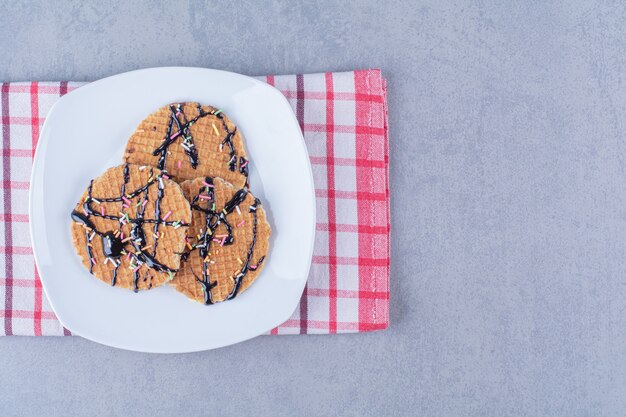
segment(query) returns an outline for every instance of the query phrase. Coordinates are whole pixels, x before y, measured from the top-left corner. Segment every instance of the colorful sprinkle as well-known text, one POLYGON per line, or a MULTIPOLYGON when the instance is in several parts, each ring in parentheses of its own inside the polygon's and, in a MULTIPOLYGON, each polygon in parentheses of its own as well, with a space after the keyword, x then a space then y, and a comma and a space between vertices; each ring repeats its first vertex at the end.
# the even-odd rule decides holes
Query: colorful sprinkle
POLYGON ((105 211, 104 206, 101 206, 101 210, 100 211, 102 216, 106 215, 105 214, 105 211))
POLYGON ((177 164, 178 168, 180 169, 182 165, 182 161, 178 161, 177 164))
POLYGON ((237 259, 240 264, 243 264, 242 260, 238 257, 237 259))
POLYGON ((149 200, 144 200, 142 204, 143 208, 144 207, 147 205, 148 201, 149 200))
POLYGON ((130 208, 129 205, 124 203, 122 206, 124 208, 130 208))
POLYGON ((131 205, 132 203, 127 197, 123 196, 122 197, 123 200, 126 204, 131 205))
POLYGON ((236 206, 235 207, 239 215, 241 215, 241 212, 238 205, 236 206))
POLYGON ((172 140, 179 136, 181 133, 181 131, 179 131, 174 134, 170 136, 170 140, 172 140))
POLYGON ((248 162, 247 160, 242 164, 241 163, 240 168, 243 168, 247 166, 248 162))
POLYGON ((219 109, 213 113, 215 116, 216 116, 222 112, 222 111, 223 110, 219 109))
POLYGON ((204 185, 209 188, 213 188, 214 187, 213 184, 210 184, 203 180, 203 185, 204 185))
POLYGON ((95 266, 97 263, 95 257, 92 257, 91 260, 91 261, 95 266))
POLYGON ((169 179, 169 176, 168 176, 164 174, 162 174, 162 177, 165 179, 169 179))
POLYGON ((100 204, 102 203, 98 200, 94 198, 91 198, 92 201, 98 204, 100 204))
POLYGON ((237 227, 240 227, 245 224, 245 220, 242 220, 241 222, 237 224, 237 227))
POLYGON ((128 252, 126 257, 127 259, 127 260, 131 258, 132 253, 130 252, 128 252))
POLYGON ((133 272, 137 272, 137 270, 139 270, 141 266, 138 266, 134 268, 133 271, 133 272))
POLYGON ((213 123, 212 122, 213 131, 214 129, 215 134, 219 136, 219 132, 215 124, 213 123))
POLYGON ((171 209, 170 212, 169 210, 167 214, 166 212, 166 214, 162 219, 162 221, 166 221, 168 217, 172 214, 171 209))
POLYGON ((206 200, 210 200, 210 196, 204 195, 199 195, 198 197, 201 199, 206 200))

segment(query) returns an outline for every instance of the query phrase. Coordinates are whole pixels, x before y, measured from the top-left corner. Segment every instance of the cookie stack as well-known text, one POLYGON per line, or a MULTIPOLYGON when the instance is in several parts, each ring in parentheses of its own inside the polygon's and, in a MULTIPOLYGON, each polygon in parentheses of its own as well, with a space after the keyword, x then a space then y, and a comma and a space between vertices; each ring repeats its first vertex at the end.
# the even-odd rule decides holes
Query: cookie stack
POLYGON ((221 110, 196 103, 177 103, 160 108, 142 121, 129 139, 125 150, 123 165, 111 168, 90 183, 71 214, 73 244, 84 265, 97 278, 111 285, 136 291, 150 289, 166 283, 193 300, 206 304, 211 304, 232 299, 249 287, 260 273, 268 251, 271 229, 260 201, 250 192, 248 179, 249 165, 242 134, 221 110))

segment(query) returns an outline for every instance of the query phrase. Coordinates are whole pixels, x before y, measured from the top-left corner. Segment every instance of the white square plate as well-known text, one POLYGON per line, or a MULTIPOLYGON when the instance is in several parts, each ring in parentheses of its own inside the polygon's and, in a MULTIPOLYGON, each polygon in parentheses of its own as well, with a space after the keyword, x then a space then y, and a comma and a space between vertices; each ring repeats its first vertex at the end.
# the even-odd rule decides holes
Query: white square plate
POLYGON ((44 123, 36 152, 31 180, 29 213, 32 244, 43 287, 61 323, 74 333, 100 343, 130 350, 167 353, 206 350, 239 342, 264 333, 288 319, 298 304, 307 278, 312 256, 315 225, 315 201, 311 167, 301 132, 291 107, 279 91, 260 81, 237 74, 209 69, 172 67, 133 71, 93 82, 66 95, 53 106, 44 123), (127 139, 144 117, 163 105, 183 101, 195 101, 220 107, 243 132, 250 161, 251 191, 263 201, 273 232, 270 242, 270 252, 262 273, 248 290, 233 300, 208 307, 191 301, 168 286, 138 293, 109 286, 91 276, 81 264, 70 240, 70 213, 91 179, 101 174, 106 168, 120 164, 127 139))

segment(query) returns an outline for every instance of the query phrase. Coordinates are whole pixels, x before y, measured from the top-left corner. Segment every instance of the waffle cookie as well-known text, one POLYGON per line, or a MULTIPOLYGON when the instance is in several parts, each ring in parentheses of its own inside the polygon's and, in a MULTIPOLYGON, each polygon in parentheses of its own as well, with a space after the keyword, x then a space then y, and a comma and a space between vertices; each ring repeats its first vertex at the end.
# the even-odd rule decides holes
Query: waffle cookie
POLYGON ((191 221, 191 209, 179 185, 159 170, 153 167, 126 164, 109 169, 91 182, 72 212, 71 232, 74 246, 84 265, 97 278, 111 285, 138 291, 156 287, 171 279, 180 266, 181 256, 185 246, 185 233, 191 221))
POLYGON ((248 173, 248 161, 243 142, 243 137, 235 125, 219 110, 213 107, 192 102, 172 104, 162 107, 144 119, 129 139, 125 150, 124 161, 137 164, 153 166, 166 171, 178 182, 205 176, 222 178, 238 187, 242 187, 247 183, 248 173))
POLYGON ((206 304, 211 304, 234 298, 249 287, 259 274, 268 251, 271 230, 260 202, 245 188, 238 189, 220 178, 212 179, 208 177, 183 182, 181 186, 192 207, 192 221, 188 233, 187 251, 182 266, 170 284, 177 290, 193 300, 206 304))

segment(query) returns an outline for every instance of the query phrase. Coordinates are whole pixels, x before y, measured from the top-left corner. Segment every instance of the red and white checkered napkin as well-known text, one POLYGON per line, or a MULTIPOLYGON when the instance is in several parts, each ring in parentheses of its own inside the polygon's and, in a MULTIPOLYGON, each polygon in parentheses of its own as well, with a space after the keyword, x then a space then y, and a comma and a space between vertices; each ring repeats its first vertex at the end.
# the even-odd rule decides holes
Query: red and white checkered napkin
MULTIPOLYGON (((385 81, 377 69, 351 72, 260 77, 265 81, 279 89, 291 104, 303 131, 311 162, 316 190, 317 222, 313 260, 307 284, 299 306, 290 319, 270 332, 276 334, 362 332, 387 328, 389 321, 390 231, 387 117, 385 81)), ((2 135, 2 179, 0 249, 4 255, 0 270, 0 313, 3 323, 0 327, 0 335, 70 335, 58 321, 45 296, 34 263, 28 229, 28 192, 32 161, 40 130, 47 112, 59 97, 83 84, 69 82, 2 83, 0 104, 2 135)))

